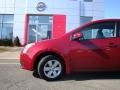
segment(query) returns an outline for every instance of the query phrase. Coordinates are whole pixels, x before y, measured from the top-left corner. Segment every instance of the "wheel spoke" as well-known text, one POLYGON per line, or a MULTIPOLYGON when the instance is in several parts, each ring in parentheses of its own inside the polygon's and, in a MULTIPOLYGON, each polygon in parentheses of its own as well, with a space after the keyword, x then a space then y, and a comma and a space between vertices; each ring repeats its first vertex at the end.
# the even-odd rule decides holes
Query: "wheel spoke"
POLYGON ((50 68, 52 65, 52 61, 48 61, 48 64, 50 68))
POLYGON ((44 67, 44 71, 49 71, 51 69, 48 67, 44 67))
POLYGON ((56 76, 58 73, 55 71, 53 71, 53 75, 56 76))
POLYGON ((56 67, 60 64, 59 63, 55 61, 53 66, 56 67))
POLYGON ((49 75, 51 78, 53 71, 49 71, 48 73, 48 77, 49 75))
POLYGON ((60 67, 57 67, 53 70, 58 71, 62 70, 61 69, 60 67))

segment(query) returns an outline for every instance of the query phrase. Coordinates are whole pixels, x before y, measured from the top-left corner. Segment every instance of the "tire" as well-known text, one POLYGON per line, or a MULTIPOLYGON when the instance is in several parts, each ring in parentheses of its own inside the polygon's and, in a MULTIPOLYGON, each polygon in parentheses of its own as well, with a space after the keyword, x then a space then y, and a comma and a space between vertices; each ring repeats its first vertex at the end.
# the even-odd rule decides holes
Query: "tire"
POLYGON ((52 81, 60 79, 64 74, 65 68, 64 70, 64 65, 63 61, 58 58, 58 57, 52 55, 48 55, 44 57, 39 61, 37 68, 38 73, 40 77, 40 78, 44 79, 48 81, 52 81))

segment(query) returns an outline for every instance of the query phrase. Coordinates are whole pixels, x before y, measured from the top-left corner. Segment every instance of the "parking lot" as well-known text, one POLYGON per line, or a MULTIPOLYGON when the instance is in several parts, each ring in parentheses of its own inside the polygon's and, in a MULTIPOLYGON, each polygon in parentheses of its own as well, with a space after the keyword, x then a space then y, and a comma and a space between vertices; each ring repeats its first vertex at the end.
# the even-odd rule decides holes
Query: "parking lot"
POLYGON ((120 86, 120 74, 119 72, 115 72, 107 73, 108 72, 100 73, 75 73, 68 76, 66 76, 62 79, 58 81, 48 82, 44 80, 37 78, 36 74, 33 74, 33 72, 27 71, 20 68, 20 64, 18 63, 1 63, 0 66, 0 90, 119 90, 120 86))

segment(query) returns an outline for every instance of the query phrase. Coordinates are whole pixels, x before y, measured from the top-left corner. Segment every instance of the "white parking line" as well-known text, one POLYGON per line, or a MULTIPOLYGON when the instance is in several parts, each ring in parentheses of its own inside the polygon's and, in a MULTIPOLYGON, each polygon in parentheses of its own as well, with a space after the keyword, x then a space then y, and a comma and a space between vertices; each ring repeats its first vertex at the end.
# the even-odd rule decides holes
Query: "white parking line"
POLYGON ((20 63, 0 63, 0 65, 20 65, 20 63))

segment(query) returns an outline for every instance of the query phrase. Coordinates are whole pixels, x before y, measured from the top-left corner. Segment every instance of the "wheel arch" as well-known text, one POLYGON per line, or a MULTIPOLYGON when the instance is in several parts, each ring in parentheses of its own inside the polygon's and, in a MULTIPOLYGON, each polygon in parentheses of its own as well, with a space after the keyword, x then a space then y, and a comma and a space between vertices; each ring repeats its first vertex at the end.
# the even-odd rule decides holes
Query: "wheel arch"
POLYGON ((34 62, 33 65, 33 70, 36 70, 39 62, 41 58, 43 58, 45 56, 49 55, 53 55, 59 58, 63 61, 65 68, 65 73, 69 74, 70 72, 70 65, 68 60, 65 60, 63 56, 57 53, 50 51, 46 51, 48 52, 44 52, 40 54, 36 57, 34 62))

